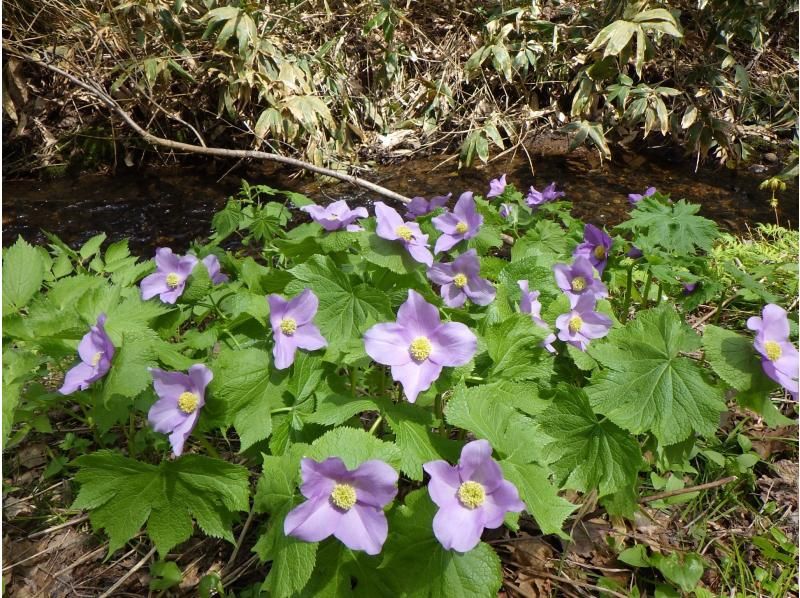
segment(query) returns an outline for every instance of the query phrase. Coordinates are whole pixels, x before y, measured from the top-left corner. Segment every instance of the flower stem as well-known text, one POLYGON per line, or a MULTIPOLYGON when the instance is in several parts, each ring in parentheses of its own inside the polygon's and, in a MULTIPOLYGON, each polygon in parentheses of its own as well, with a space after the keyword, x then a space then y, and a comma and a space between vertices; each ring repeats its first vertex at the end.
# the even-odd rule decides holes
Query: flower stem
POLYGON ((356 372, 355 367, 351 367, 349 374, 350 379, 351 393, 354 398, 357 396, 356 381, 356 372))
POLYGON ((370 434, 376 434, 377 430, 378 430, 383 419, 383 415, 379 415, 374 422, 370 428, 368 432, 370 434))
POLYGON ((441 395, 437 394, 435 398, 435 402, 434 406, 435 412, 436 417, 440 420, 439 433, 442 437, 447 435, 447 431, 445 423, 443 411, 444 409, 444 403, 443 399, 441 395))
POLYGON ((127 433, 127 441, 128 453, 130 458, 136 458, 135 441, 135 433, 136 429, 135 422, 135 413, 131 411, 129 419, 129 427, 127 433))
POLYGON ((198 441, 203 448, 207 451, 209 455, 217 459, 221 458, 218 452, 204 436, 199 436, 198 441))
POLYGON ((629 310, 631 298, 633 282, 633 274, 634 266, 632 263, 628 268, 626 283, 626 287, 623 305, 622 308, 622 314, 621 314, 623 322, 627 321, 629 314, 629 310))
POLYGON ((647 307, 649 300, 649 295, 652 284, 653 278, 650 274, 648 269, 647 275, 647 279, 643 293, 642 302, 642 307, 643 309, 647 307))

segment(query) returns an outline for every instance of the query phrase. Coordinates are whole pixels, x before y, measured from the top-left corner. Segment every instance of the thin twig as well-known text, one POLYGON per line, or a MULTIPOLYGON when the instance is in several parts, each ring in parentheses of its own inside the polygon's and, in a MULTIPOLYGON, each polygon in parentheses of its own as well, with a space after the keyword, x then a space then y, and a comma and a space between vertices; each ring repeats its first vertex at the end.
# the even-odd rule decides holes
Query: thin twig
POLYGON ((85 514, 71 520, 31 534, 28 537, 28 539, 32 539, 43 536, 58 530, 75 525, 79 524, 89 519, 89 515, 85 514))
POLYGON ((99 596, 99 598, 108 598, 113 595, 116 590, 120 587, 137 571, 156 553, 156 548, 154 545, 149 552, 137 563, 129 570, 115 583, 109 589, 99 596))
POLYGON ((679 489, 661 492, 644 497, 641 497, 638 502, 642 504, 648 503, 654 501, 668 498, 689 493, 701 491, 710 489, 725 485, 738 479, 738 476, 729 476, 715 481, 679 489))
POLYGON ((409 198, 364 179, 338 171, 314 165, 294 158, 256 150, 242 150, 205 147, 167 139, 154 135, 140 125, 122 108, 120 104, 95 83, 84 81, 56 66, 6 48, 7 51, 22 59, 45 68, 66 78, 74 84, 89 93, 114 112, 132 129, 148 143, 180 151, 210 156, 229 158, 265 160, 284 164, 341 180, 376 193, 390 199, 404 203, 411 202, 409 198))
POLYGON ((255 504, 253 504, 235 546, 231 555, 223 570, 228 568, 234 563, 249 529, 255 513, 255 504))

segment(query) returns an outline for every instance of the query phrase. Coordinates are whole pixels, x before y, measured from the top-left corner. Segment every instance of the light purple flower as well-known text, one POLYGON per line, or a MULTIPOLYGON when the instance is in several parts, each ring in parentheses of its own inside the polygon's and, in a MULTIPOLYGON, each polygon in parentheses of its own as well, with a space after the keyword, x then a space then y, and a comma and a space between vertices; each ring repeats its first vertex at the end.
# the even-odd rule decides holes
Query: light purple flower
POLYGON ((594 278, 594 269, 589 260, 581 256, 577 256, 571 266, 564 264, 557 264, 553 267, 555 279, 558 287, 567 294, 570 300, 570 304, 573 308, 581 296, 589 295, 597 299, 608 297, 607 287, 599 279, 594 278))
POLYGON ((644 256, 643 252, 639 249, 639 248, 634 245, 631 245, 631 247, 627 253, 625 255, 633 259, 638 259, 644 256))
POLYGON ((787 312, 776 304, 767 304, 762 311, 762 317, 750 317, 747 322, 747 327, 756 332, 754 343, 754 347, 762 357, 762 367, 766 375, 784 388, 797 400, 799 387, 798 379, 800 375, 800 361, 798 361, 798 352, 794 345, 789 341, 790 330, 787 312))
POLYGON ((106 319, 106 315, 101 313, 97 319, 96 325, 90 327, 90 331, 83 336, 78 346, 78 355, 82 361, 67 371, 62 387, 58 390, 62 395, 67 395, 79 390, 85 390, 90 385, 104 376, 109 371, 115 351, 114 345, 105 331, 104 326, 106 319))
POLYGON ((609 251, 613 243, 612 239, 601 229, 591 224, 586 224, 584 231, 584 241, 576 247, 572 255, 586 257, 601 275, 607 263, 609 251))
POLYGON ((327 346, 327 342, 322 336, 318 328, 312 323, 318 308, 318 299, 311 289, 306 288, 303 292, 288 301, 276 294, 271 294, 267 297, 270 309, 270 322, 272 327, 274 340, 273 354, 275 367, 279 369, 289 368, 294 361, 295 353, 298 348, 310 351, 318 350, 327 346))
POLYGON ((499 215, 506 219, 510 217, 512 213, 512 205, 507 203, 502 203, 499 211, 499 215))
POLYGON ((432 221, 436 229, 444 233, 437 239, 434 250, 436 254, 450 249, 461 241, 469 239, 477 235, 484 218, 478 213, 472 192, 465 192, 459 198, 452 212, 435 217, 432 221))
POLYGON ((552 344, 556 339, 556 335, 552 333, 549 326, 541 317, 541 304, 538 299, 540 291, 529 291, 529 282, 526 280, 518 280, 517 282, 521 292, 521 298, 519 306, 520 312, 530 314, 535 324, 540 327, 546 330, 550 333, 540 345, 545 348, 551 353, 555 353, 556 351, 552 344))
POLYGON ((212 284, 217 285, 229 280, 228 276, 221 271, 221 266, 218 258, 214 254, 210 254, 201 260, 208 272, 212 284))
POLYGON ((446 305, 454 308, 461 307, 468 297, 474 304, 484 306, 492 302, 497 294, 494 288, 486 279, 479 277, 480 265, 475 249, 470 249, 450 263, 435 263, 427 272, 428 278, 436 284, 441 285, 441 295, 446 305))
POLYGON ((529 207, 535 208, 543 204, 557 199, 566 195, 564 191, 556 191, 556 186, 555 182, 551 182, 551 184, 544 188, 541 192, 536 190, 532 185, 525 199, 526 203, 529 207))
POLYGON ((423 468, 430 476, 428 491, 432 500, 439 508, 433 520, 433 530, 436 537, 445 549, 466 553, 476 547, 485 528, 494 529, 502 525, 507 512, 520 512, 526 508, 519 496, 517 488, 504 478, 499 465, 492 457, 492 448, 487 440, 476 440, 468 443, 463 447, 458 465, 452 466, 442 460, 432 461, 424 464, 423 468))
POLYGON ((612 320, 608 316, 594 311, 596 303, 595 297, 590 294, 585 294, 580 296, 570 312, 560 315, 556 320, 556 326, 559 330, 558 338, 578 348, 584 352, 590 340, 601 338, 607 335, 612 324, 612 320))
POLYGON ((159 398, 148 411, 148 421, 155 431, 169 435, 169 440, 176 458, 182 454, 185 442, 197 423, 199 412, 205 403, 205 389, 213 378, 213 372, 204 364, 195 364, 188 369, 188 373, 163 371, 157 368, 148 368, 152 376, 155 391, 159 398))
POLYGON ((155 260, 157 268, 155 272, 143 278, 140 285, 142 299, 147 300, 158 294, 163 303, 174 304, 183 292, 186 280, 198 262, 197 256, 191 255, 181 256, 173 253, 170 248, 157 248, 155 260))
POLYGON ((364 335, 366 353, 377 363, 390 366, 393 379, 402 385, 409 402, 414 403, 419 393, 427 390, 439 376, 443 367, 455 367, 464 365, 471 360, 477 349, 477 338, 464 324, 453 322, 441 323, 436 307, 428 303, 415 291, 409 289, 408 298, 398 311, 396 323, 385 323, 374 325, 364 335))
POLYGON ((403 220, 397 211, 381 202, 375 202, 376 223, 376 234, 380 237, 392 241, 401 241, 413 259, 428 266, 433 264, 433 256, 429 250, 428 235, 422 234, 419 224, 412 222, 407 222, 403 220))
POLYGON ((692 283, 687 283, 683 284, 682 294, 686 295, 690 295, 696 290, 700 283, 698 282, 694 282, 692 283))
POLYGON ((342 460, 337 457, 331 457, 321 463, 305 457, 301 461, 301 493, 307 500, 290 511, 284 521, 284 534, 308 542, 318 542, 332 535, 353 550, 362 550, 371 555, 379 554, 387 537, 388 525, 383 509, 397 494, 398 473, 389 465, 379 460, 366 461, 352 471, 348 470, 342 460))
POLYGON ((499 178, 491 180, 489 184, 490 188, 486 196, 487 199, 500 196, 504 191, 507 184, 506 179, 506 174, 502 174, 499 178))
POLYGON ((646 197, 651 196, 657 192, 656 188, 651 186, 647 188, 643 194, 639 194, 635 193, 628 194, 628 198, 630 203, 634 205, 646 197))
POLYGON ((368 213, 365 207, 358 207, 352 210, 344 200, 340 200, 332 203, 327 206, 311 205, 301 207, 300 209, 308 213, 315 222, 319 224, 327 231, 334 231, 344 228, 348 231, 353 232, 357 232, 364 229, 353 222, 358 218, 368 218, 368 213))
POLYGON ((449 193, 445 196, 436 196, 427 201, 424 197, 419 196, 412 198, 411 202, 407 205, 407 211, 405 215, 406 218, 413 219, 426 215, 438 208, 445 206, 452 196, 452 193, 449 193))

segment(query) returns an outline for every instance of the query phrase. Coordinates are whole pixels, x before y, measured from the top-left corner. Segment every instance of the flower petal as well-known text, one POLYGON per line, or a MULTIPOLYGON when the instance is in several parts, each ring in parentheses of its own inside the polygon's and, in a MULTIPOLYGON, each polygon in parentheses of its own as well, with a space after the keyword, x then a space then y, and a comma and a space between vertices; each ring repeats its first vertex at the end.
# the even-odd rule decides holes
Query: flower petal
POLYGON ((183 452, 184 446, 187 439, 195 426, 200 413, 196 411, 187 416, 187 417, 175 427, 169 437, 169 441, 171 445, 174 455, 178 458, 183 452))
POLYGON ((143 278, 140 283, 141 296, 143 300, 147 300, 161 293, 169 290, 169 288, 166 284, 166 275, 162 272, 158 271, 143 278))
POLYGON ((478 545, 483 530, 481 510, 477 509, 470 509, 464 507, 459 504, 461 503, 439 509, 433 520, 433 527, 434 535, 446 550, 455 550, 459 552, 468 552, 478 545))
POLYGON ((407 331, 405 327, 395 323, 383 323, 372 326, 364 335, 365 351, 376 362, 385 365, 404 365, 411 360, 408 348, 414 336, 407 331))
POLYGON ((379 555, 388 533, 388 523, 385 515, 381 509, 366 505, 356 504, 354 507, 343 513, 338 522, 333 535, 344 543, 347 547, 353 550, 362 550, 370 555, 379 555))
POLYGON ((459 308, 464 304, 467 298, 463 288, 460 288, 454 284, 450 283, 441 286, 441 295, 446 305, 452 308, 459 308))
POLYGON ((274 294, 270 294, 267 298, 270 310, 270 322, 273 329, 274 330, 278 329, 282 320, 285 316, 289 302, 281 297, 280 295, 274 294))
POLYGON ((464 289, 467 295, 472 302, 477 305, 484 306, 490 304, 494 299, 496 295, 496 289, 485 279, 478 277, 470 279, 464 289))
POLYGON ((311 499, 322 497, 329 497, 337 480, 347 477, 348 471, 342 460, 337 457, 331 457, 321 462, 308 458, 302 458, 300 463, 302 482, 300 486, 300 491, 306 498, 311 499))
POLYGON ((364 462, 354 471, 349 474, 349 478, 356 490, 358 502, 381 509, 395 498, 397 491, 398 473, 385 462, 378 460, 369 460, 364 462))
POLYGON ((293 318, 298 326, 305 324, 312 321, 317 311, 319 302, 317 297, 310 288, 306 288, 301 293, 290 300, 287 305, 284 317, 289 317, 293 318))
POLYGON ((472 359, 477 349, 477 339, 475 335, 466 325, 456 322, 442 323, 430 337, 433 347, 429 360, 442 366, 455 367, 464 365, 472 359))
POLYGON ((455 274, 452 264, 440 263, 434 263, 427 271, 427 276, 434 284, 443 285, 451 283, 455 274))
POLYGON ((273 354, 275 368, 281 370, 290 367, 294 361, 295 352, 297 347, 296 342, 293 337, 287 336, 279 332, 274 335, 274 341, 273 354))
POLYGON ((318 328, 314 325, 309 323, 298 327, 292 338, 293 338, 297 347, 310 351, 314 351, 326 347, 327 343, 325 339, 321 334, 318 328))
POLYGON ((430 478, 427 488, 432 501, 439 507, 446 507, 458 503, 457 493, 461 483, 457 467, 451 465, 443 460, 427 462, 423 466, 424 471, 429 474, 430 478))
POLYGON ((440 325, 440 319, 438 309, 434 306, 426 301, 419 293, 413 290, 409 290, 408 294, 408 298, 401 306, 398 311, 397 318, 397 323, 407 329, 413 338, 419 336, 428 336, 434 332, 440 325))
POLYGON ((449 250, 460 242, 464 238, 463 235, 453 235, 445 233, 437 239, 434 249, 434 253, 437 254, 449 250))
POLYGON ((81 362, 76 365, 67 372, 63 383, 58 392, 64 395, 68 395, 78 390, 82 390, 88 387, 91 382, 91 379, 94 373, 94 369, 91 365, 81 362))
POLYGON ((318 542, 332 535, 336 529, 343 514, 331 505, 328 495, 313 500, 309 500, 297 506, 288 513, 284 520, 284 534, 308 542, 318 542))
POLYGON ((502 472, 498 464, 492 457, 492 448, 488 441, 482 439, 467 443, 462 449, 459 464, 459 474, 462 481, 473 480, 483 485, 487 493, 493 492, 499 486, 503 479, 502 472))
POLYGON ((184 392, 192 390, 192 385, 189 376, 180 372, 172 372, 166 371, 156 368, 148 368, 153 380, 154 388, 158 396, 163 399, 167 399, 173 401, 177 404, 178 397, 184 392))
POLYGON ((517 489, 511 482, 504 479, 493 492, 487 494, 486 501, 482 506, 483 514, 483 525, 487 528, 494 529, 503 524, 505 514, 510 511, 515 512, 520 512, 525 509, 525 505, 520 499, 517 489))
POLYGON ((376 232, 378 236, 388 240, 397 240, 399 237, 395 229, 405 224, 402 218, 397 211, 382 202, 376 202, 375 207, 376 223, 377 221, 376 232))
POLYGON ((430 267, 433 263, 433 256, 424 241, 419 243, 407 243, 406 248, 413 259, 418 262, 430 267))
POLYGON ((179 410, 177 406, 177 400, 174 401, 168 398, 161 398, 152 405, 148 412, 148 421, 153 429, 157 432, 166 434, 170 433, 186 419, 187 415, 179 410))
POLYGON ((392 365, 391 370, 392 376, 395 381, 400 382, 409 402, 414 403, 417 398, 419 393, 426 391, 439 376, 443 366, 433 363, 429 358, 419 363, 412 360, 403 365, 392 365))

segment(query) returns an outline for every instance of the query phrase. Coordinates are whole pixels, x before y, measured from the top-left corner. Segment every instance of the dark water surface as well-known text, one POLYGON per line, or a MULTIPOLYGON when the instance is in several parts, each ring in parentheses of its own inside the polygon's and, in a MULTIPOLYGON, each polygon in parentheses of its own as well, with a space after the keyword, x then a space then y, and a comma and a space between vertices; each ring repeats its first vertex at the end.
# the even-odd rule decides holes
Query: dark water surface
MULTIPOLYGON (((285 171, 268 166, 255 165, 224 177, 199 168, 157 168, 51 181, 6 181, 3 185, 3 245, 12 244, 20 234, 29 242, 46 242, 41 229, 57 234, 73 247, 103 231, 111 241, 130 237, 132 250, 147 256, 158 246, 168 245, 183 253, 192 239, 208 236, 212 214, 224 205, 227 197, 238 190, 240 179, 304 193, 320 204, 342 198, 354 205, 370 205, 380 197, 345 184, 321 184, 310 177, 290 178, 285 171)), ((452 192, 455 196, 468 189, 485 195, 489 180, 507 171, 509 180, 525 191, 532 183, 539 189, 554 180, 574 204, 574 214, 590 223, 612 225, 624 220, 629 210, 627 193, 642 192, 651 185, 677 199, 683 198, 702 204, 702 214, 715 220, 724 229, 741 233, 756 222, 775 222, 775 216, 768 204, 771 193, 757 189, 760 182, 779 169, 777 165, 762 173, 705 166, 695 173, 693 162, 650 159, 632 154, 617 162, 597 165, 576 154, 533 156, 534 172, 525 156, 495 162, 484 168, 457 171, 455 161, 443 162, 443 158, 422 158, 395 165, 383 165, 359 174, 401 194, 430 196, 452 192)), ((780 215, 783 226, 797 226, 797 184, 781 193, 780 215)))

